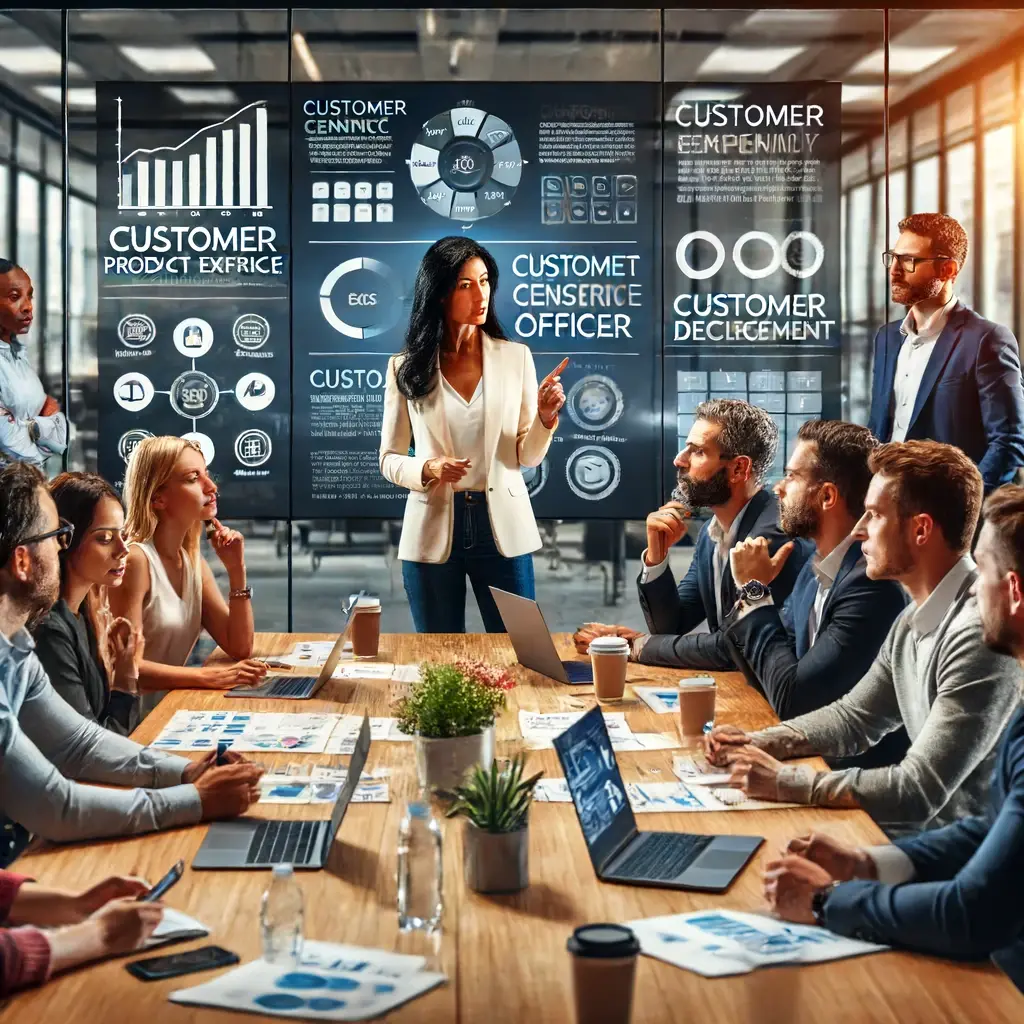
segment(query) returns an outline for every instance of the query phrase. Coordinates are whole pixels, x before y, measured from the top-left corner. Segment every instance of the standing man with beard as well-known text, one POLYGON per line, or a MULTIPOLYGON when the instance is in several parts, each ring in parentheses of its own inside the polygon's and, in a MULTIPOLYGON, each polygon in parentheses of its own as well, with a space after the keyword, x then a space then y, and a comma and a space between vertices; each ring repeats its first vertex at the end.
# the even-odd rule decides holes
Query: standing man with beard
POLYGON ((963 816, 981 813, 986 803, 997 741, 1017 705, 1024 675, 1019 664, 985 647, 977 601, 970 592, 978 573, 969 553, 982 502, 982 481, 977 467, 961 450, 929 440, 884 444, 873 452, 868 463, 874 473, 865 500, 865 513, 855 529, 871 579, 898 579, 914 602, 895 622, 869 671, 845 696, 823 708, 750 735, 731 725, 717 726, 705 740, 710 761, 732 767, 732 784, 754 798, 843 808, 862 807, 886 830, 898 834, 943 826, 963 816), (821 772, 806 764, 783 764, 782 760, 814 756, 847 757, 864 753, 902 725, 912 741, 901 763, 885 767, 821 772))
POLYGON ((674 667, 731 670, 736 668, 720 624, 738 599, 729 561, 731 547, 749 537, 764 537, 767 551, 780 561, 771 592, 782 606, 812 548, 807 540, 788 541, 778 526, 778 500, 761 483, 776 454, 779 433, 769 413, 744 401, 719 399, 699 405, 685 447, 674 460, 678 482, 671 501, 647 517, 647 548, 644 552, 637 590, 649 631, 642 634, 622 626, 587 623, 573 636, 577 649, 584 653, 594 636, 617 635, 630 639, 632 661, 674 667), (685 577, 676 586, 669 565, 669 551, 687 532, 687 519, 692 508, 709 508, 713 515, 699 534, 691 564, 685 577), (690 634, 706 619, 709 633, 690 634))
MULTIPOLYGON (((765 897, 774 912, 786 921, 824 926, 832 932, 921 953, 961 960, 993 960, 1024 993, 1024 770, 1024 708, 1018 703, 1000 746, 987 806, 976 816, 882 847, 848 848, 827 835, 812 834, 792 840, 782 858, 768 864, 764 880, 765 897)), ((985 521, 977 547, 978 578, 974 585, 986 646, 1024 665, 1024 488, 1009 485, 996 491, 985 504, 985 521)))
POLYGON ((959 447, 980 467, 986 493, 1011 480, 1024 464, 1024 400, 1018 344, 1010 329, 980 316, 957 299, 953 287, 968 255, 968 238, 962 226, 952 218, 936 212, 905 217, 898 225, 900 233, 893 250, 883 252, 883 261, 889 272, 892 302, 908 308, 905 318, 884 325, 876 335, 869 429, 883 442, 927 438, 959 447))
MULTIPOLYGON (((230 765, 212 767, 216 752, 198 762, 146 748, 79 715, 53 689, 38 659, 28 627, 35 625, 50 609, 59 595, 59 550, 70 543, 73 528, 59 518, 40 471, 26 463, 13 463, 0 471, 0 814, 25 831, 57 842, 137 833, 241 814, 258 799, 261 769, 229 753, 230 765), (147 787, 124 789, 83 786, 72 779, 112 786, 147 787)), ((0 850, 0 861, 8 864, 13 850, 0 850)))
MULTIPOLYGON (((773 583, 784 563, 785 546, 773 559, 763 536, 738 542, 729 553, 733 577, 741 592, 735 611, 727 616, 723 629, 737 664, 766 697, 781 720, 822 708, 843 696, 867 673, 894 620, 905 609, 906 593, 895 580, 870 579, 854 528, 864 512, 864 500, 872 475, 867 460, 879 443, 867 428, 842 421, 813 420, 802 424, 783 479, 774 489, 780 501, 780 523, 787 537, 811 539, 816 553, 804 564, 785 607, 773 597, 773 583), (768 585, 768 593, 759 585, 747 587, 753 580, 768 585)), ((909 745, 902 727, 870 752, 876 757, 855 762, 861 766, 897 763, 909 745)))

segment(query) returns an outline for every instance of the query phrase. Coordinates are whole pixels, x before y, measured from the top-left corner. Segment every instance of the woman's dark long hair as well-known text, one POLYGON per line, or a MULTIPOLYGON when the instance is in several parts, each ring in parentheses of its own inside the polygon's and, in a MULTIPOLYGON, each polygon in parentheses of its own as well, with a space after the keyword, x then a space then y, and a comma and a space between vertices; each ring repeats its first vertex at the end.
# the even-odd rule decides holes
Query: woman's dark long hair
POLYGON ((437 359, 445 329, 445 302, 456 286, 461 268, 471 259, 479 257, 487 268, 491 291, 486 320, 481 328, 493 338, 504 338, 505 334, 495 312, 495 298, 498 282, 498 267, 490 252, 470 237, 447 236, 434 243, 424 255, 417 274, 409 326, 397 375, 398 389, 408 399, 414 401, 421 399, 430 393, 437 384, 437 359))

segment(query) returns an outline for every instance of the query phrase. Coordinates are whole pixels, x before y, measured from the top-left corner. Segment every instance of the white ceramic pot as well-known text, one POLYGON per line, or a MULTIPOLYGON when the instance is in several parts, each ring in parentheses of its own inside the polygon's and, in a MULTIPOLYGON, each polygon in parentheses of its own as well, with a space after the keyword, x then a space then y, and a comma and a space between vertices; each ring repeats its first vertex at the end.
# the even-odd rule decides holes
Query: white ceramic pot
POLYGON ((463 833, 463 855, 465 879, 469 888, 479 893, 496 893, 520 891, 528 886, 528 864, 529 830, 527 825, 515 832, 503 833, 490 833, 480 829, 467 819, 463 833))
POLYGON ((414 737, 418 779, 420 786, 443 793, 452 793, 465 779, 468 772, 476 765, 490 765, 494 755, 495 729, 492 725, 480 733, 462 737, 444 738, 414 737))

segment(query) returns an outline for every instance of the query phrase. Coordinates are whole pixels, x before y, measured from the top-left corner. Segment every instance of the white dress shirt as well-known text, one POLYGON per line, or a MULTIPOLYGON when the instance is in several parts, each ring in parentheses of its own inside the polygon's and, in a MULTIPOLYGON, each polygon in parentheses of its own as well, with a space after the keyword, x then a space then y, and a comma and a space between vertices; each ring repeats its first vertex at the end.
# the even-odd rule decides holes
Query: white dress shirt
POLYGON ((446 379, 442 372, 440 376, 443 393, 444 411, 456 457, 470 459, 470 466, 464 477, 452 488, 456 491, 486 491, 486 469, 484 453, 484 423, 483 376, 468 402, 446 379))
POLYGON ((957 300, 954 295, 944 306, 934 312, 918 330, 914 317, 913 310, 909 310, 899 329, 904 338, 898 357, 893 387, 894 393, 894 415, 891 441, 900 442, 905 440, 923 375, 935 344, 945 325, 957 300))

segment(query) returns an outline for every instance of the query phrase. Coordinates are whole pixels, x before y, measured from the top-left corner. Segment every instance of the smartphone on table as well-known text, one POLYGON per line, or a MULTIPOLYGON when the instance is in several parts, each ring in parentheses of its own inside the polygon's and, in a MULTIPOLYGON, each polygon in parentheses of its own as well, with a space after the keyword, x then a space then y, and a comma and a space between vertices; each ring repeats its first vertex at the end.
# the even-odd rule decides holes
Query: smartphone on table
POLYGON ((179 881, 184 871, 184 860, 179 860, 157 884, 138 897, 138 901, 151 902, 161 899, 163 895, 179 881))
POLYGON ((163 980, 183 975, 222 967, 238 963, 240 959, 237 955, 219 946, 211 945, 176 954, 148 958, 127 963, 126 968, 133 976, 145 981, 163 980))

